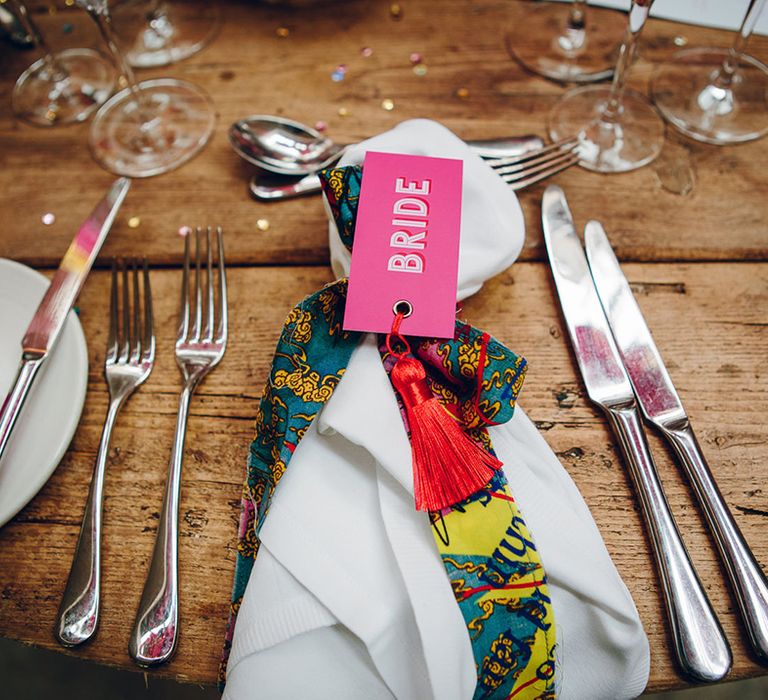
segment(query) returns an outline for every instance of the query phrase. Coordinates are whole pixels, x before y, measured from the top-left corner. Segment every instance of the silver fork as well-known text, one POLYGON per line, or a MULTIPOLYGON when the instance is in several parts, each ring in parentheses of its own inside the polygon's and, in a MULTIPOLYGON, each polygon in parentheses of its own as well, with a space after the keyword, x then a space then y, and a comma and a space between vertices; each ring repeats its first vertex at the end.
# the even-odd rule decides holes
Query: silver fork
POLYGON ((178 518, 181 472, 188 414, 191 397, 199 383, 221 360, 226 348, 228 328, 226 280, 222 228, 216 228, 218 256, 218 286, 214 295, 213 256, 211 246, 212 228, 208 227, 205 233, 198 226, 195 236, 195 267, 192 311, 190 315, 190 235, 186 236, 181 295, 181 317, 175 349, 176 359, 184 379, 184 386, 180 395, 175 438, 171 453, 161 515, 151 563, 129 643, 129 654, 140 666, 149 667, 164 663, 174 654, 178 638, 178 518), (201 238, 205 239, 206 252, 205 285, 201 262, 201 238))
MULTIPOLYGON (((528 150, 521 154, 504 158, 483 158, 515 191, 525 188, 557 173, 579 162, 577 138, 566 139, 540 148, 528 150)), ((321 192, 320 179, 316 172, 300 178, 280 178, 279 183, 275 180, 263 181, 257 176, 251 179, 249 187, 252 197, 264 201, 278 201, 321 192)))
POLYGON ((579 143, 576 137, 556 142, 545 147, 527 152, 518 156, 488 160, 487 162, 496 172, 513 190, 517 191, 530 186, 555 174, 579 162, 579 156, 578 151, 579 143))
POLYGON ((125 261, 119 267, 113 262, 110 308, 110 322, 105 365, 105 377, 108 385, 110 400, 95 464, 84 515, 69 577, 60 606, 55 633, 59 643, 69 647, 84 643, 94 635, 98 623, 100 595, 100 550, 104 477, 112 429, 120 409, 126 400, 148 377, 153 367, 155 351, 151 292, 147 262, 142 261, 143 293, 143 318, 140 310, 139 267, 135 260, 130 263, 131 274, 125 261), (122 312, 120 307, 118 278, 122 278, 122 312))

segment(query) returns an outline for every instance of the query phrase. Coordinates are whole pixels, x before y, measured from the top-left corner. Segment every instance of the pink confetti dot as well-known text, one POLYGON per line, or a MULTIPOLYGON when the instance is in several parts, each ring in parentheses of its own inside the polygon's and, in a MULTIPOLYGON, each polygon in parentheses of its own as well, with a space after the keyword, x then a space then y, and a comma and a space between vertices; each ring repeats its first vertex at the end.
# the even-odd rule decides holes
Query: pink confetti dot
POLYGON ((192 233, 192 229, 188 226, 183 226, 179 228, 178 232, 179 236, 184 237, 188 236, 192 233))
POLYGON ((370 47, 365 47, 361 48, 360 53, 363 57, 370 57, 373 53, 373 49, 370 47))
POLYGON ((421 53, 416 52, 412 52, 409 57, 412 64, 418 64, 422 62, 423 58, 421 53))
POLYGON ((324 121, 317 121, 314 126, 314 127, 317 131, 322 132, 326 130, 327 128, 327 123, 324 121))

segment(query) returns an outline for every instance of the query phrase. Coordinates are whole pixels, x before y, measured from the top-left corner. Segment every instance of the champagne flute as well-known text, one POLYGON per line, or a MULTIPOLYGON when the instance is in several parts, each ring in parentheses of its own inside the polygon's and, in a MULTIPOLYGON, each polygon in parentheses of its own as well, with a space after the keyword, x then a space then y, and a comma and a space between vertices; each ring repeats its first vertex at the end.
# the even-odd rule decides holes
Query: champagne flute
POLYGON ((593 7, 587 8, 587 0, 574 0, 567 11, 560 2, 518 3, 519 10, 511 16, 511 28, 505 37, 509 54, 531 72, 562 82, 588 83, 611 78, 617 49, 622 39, 625 23, 622 13, 612 9, 593 7))
POLYGON ((209 0, 195 2, 190 0, 120 0, 112 4, 112 12, 118 37, 126 48, 125 53, 130 64, 135 67, 151 67, 165 65, 185 59, 196 53, 206 46, 218 28, 220 20, 220 10, 217 2, 209 0))
POLYGON ((635 52, 637 42, 648 17, 653 0, 632 0, 625 37, 621 46, 612 84, 608 86, 586 86, 570 90, 556 103, 549 116, 549 133, 553 141, 576 135, 579 142, 580 165, 593 171, 611 173, 630 171, 653 161, 660 153, 664 138, 664 122, 645 96, 626 88, 627 73, 635 52))
POLYGON ((24 28, 44 55, 25 70, 17 80, 12 93, 12 107, 16 116, 36 126, 51 126, 84 121, 110 96, 115 84, 115 72, 111 64, 97 52, 82 48, 69 49, 56 53, 51 52, 44 37, 32 20, 24 3, 19 0, 10 0, 10 4, 24 28))
POLYGON ((132 70, 116 39, 107 0, 74 0, 93 18, 119 67, 127 88, 116 94, 99 109, 92 124, 89 143, 93 156, 103 167, 117 174, 132 177, 147 177, 163 173, 178 167, 192 158, 205 146, 211 136, 215 122, 215 113, 209 97, 202 89, 188 82, 169 78, 147 80, 137 84, 132 70))
POLYGON ((745 53, 748 41, 766 0, 750 0, 744 19, 730 49, 702 48, 685 50, 674 55, 671 60, 658 68, 652 80, 651 93, 655 104, 666 120, 683 133, 700 141, 720 145, 743 142, 756 139, 768 133, 768 66, 745 53))

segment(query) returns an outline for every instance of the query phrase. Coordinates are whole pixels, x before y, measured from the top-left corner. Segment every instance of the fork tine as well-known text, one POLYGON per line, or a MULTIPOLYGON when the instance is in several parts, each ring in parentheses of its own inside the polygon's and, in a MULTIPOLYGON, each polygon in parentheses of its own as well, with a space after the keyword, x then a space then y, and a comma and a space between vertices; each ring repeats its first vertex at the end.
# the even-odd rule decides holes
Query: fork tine
POLYGON ((577 153, 572 153, 568 152, 554 157, 548 157, 548 159, 531 167, 527 167, 516 172, 502 175, 502 179, 506 182, 511 185, 519 181, 528 179, 532 176, 542 172, 548 172, 552 167, 556 167, 564 162, 578 161, 579 157, 577 153))
POLYGON ((118 353, 118 290, 117 267, 117 261, 113 258, 111 272, 110 314, 107 349, 105 357, 105 363, 110 364, 116 361, 118 353))
POLYGON ((141 355, 141 335, 139 325, 140 302, 139 293, 139 285, 137 261, 134 257, 131 262, 132 271, 133 293, 133 325, 131 349, 130 362, 137 363, 141 355))
POLYGON ((201 268, 201 253, 200 249, 201 227, 196 227, 195 236, 195 278, 194 301, 194 316, 190 330, 189 339, 193 341, 199 341, 201 332, 202 314, 201 268))
POLYGON ((211 243, 211 227, 208 225, 206 233, 207 265, 206 290, 206 319, 204 333, 204 340, 209 342, 213 339, 214 327, 214 300, 212 252, 211 243))
POLYGON ((487 162, 491 167, 495 169, 503 168, 504 166, 521 164, 540 157, 554 151, 569 149, 578 144, 578 139, 575 137, 570 137, 535 150, 529 151, 518 156, 511 156, 503 158, 494 159, 487 162))
POLYGON ((549 168, 543 170, 539 169, 538 172, 528 172, 524 173, 525 177, 513 180, 508 183, 512 190, 516 191, 527 187, 564 170, 573 165, 577 164, 580 160, 579 155, 574 153, 566 158, 550 164, 549 168))
POLYGON ((120 337, 120 349, 118 362, 127 362, 130 352, 131 338, 129 288, 127 263, 124 258, 121 262, 122 292, 122 327, 120 337))
POLYGON ((143 258, 143 280, 144 302, 144 325, 142 343, 142 361, 151 363, 154 361, 155 349, 155 338, 153 328, 153 317, 152 298, 148 266, 146 258, 143 258))
POLYGON ((180 317, 181 315, 180 323, 177 335, 177 342, 184 341, 188 335, 189 325, 189 266, 190 247, 189 243, 190 233, 185 236, 184 251, 184 260, 181 289, 180 317))
POLYGON ((222 229, 220 226, 216 228, 218 248, 218 279, 218 325, 215 338, 216 342, 226 342, 228 333, 228 312, 227 289, 223 237, 222 229))
POLYGON ((575 153, 579 144, 575 144, 545 153, 537 154, 529 159, 525 162, 507 165, 498 168, 494 168, 496 173, 503 177, 506 175, 516 173, 528 173, 533 172, 536 167, 542 165, 546 165, 564 157, 575 153))

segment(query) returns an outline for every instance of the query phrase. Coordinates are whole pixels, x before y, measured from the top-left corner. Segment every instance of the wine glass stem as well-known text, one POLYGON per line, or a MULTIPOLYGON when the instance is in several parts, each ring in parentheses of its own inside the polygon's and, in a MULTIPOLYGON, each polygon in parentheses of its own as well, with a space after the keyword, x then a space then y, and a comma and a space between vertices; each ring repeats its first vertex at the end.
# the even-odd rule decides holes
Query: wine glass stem
POLYGON ((622 99, 629 67, 633 60, 637 43, 650 11, 653 0, 633 0, 629 12, 627 30, 621 46, 607 103, 602 116, 604 121, 615 121, 620 117, 622 99))
POLYGON ((764 7, 766 0, 751 0, 741 26, 723 64, 713 82, 716 87, 724 89, 729 89, 737 70, 739 62, 746 48, 749 38, 764 7))
POLYGON ((52 81, 59 82, 67 79, 69 75, 51 51, 46 41, 29 14, 25 4, 19 0, 11 0, 11 3, 14 7, 18 17, 25 29, 32 38, 35 44, 43 53, 43 59, 45 66, 45 70, 50 74, 52 81))
POLYGON ((102 11, 94 9, 87 9, 89 13, 96 23, 100 32, 117 64, 118 68, 126 82, 127 88, 131 91, 138 106, 138 111, 141 123, 145 123, 149 120, 145 116, 146 101, 141 89, 138 85, 133 71, 124 53, 118 44, 111 22, 111 16, 108 11, 102 11))

